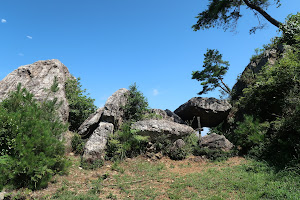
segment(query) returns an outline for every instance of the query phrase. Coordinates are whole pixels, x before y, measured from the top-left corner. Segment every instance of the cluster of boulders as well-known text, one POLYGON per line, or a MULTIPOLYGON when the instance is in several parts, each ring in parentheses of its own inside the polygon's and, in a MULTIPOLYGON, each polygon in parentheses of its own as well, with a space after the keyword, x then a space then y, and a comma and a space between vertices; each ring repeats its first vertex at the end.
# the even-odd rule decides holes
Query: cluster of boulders
MULTIPOLYGON (((148 114, 153 118, 135 122, 131 128, 136 129, 138 134, 150 137, 150 142, 159 136, 163 135, 174 143, 172 148, 182 148, 184 145, 182 138, 191 134, 195 134, 202 127, 212 127, 216 126, 225 120, 232 106, 225 100, 220 100, 213 98, 194 97, 173 112, 169 110, 151 109, 148 114)), ((0 83, 0 101, 7 97, 10 91, 15 90, 19 82, 36 96, 34 97, 41 101, 47 98, 52 98, 56 97, 62 102, 62 106, 59 111, 60 118, 65 122, 68 120, 69 108, 65 92, 65 84, 68 78, 73 78, 66 67, 59 60, 48 60, 44 61, 39 61, 29 65, 22 66, 17 69, 4 78, 0 83), (51 87, 56 76, 60 90, 52 96, 48 95, 47 89, 51 87)), ((127 89, 122 88, 109 97, 104 106, 88 117, 80 127, 78 131, 82 138, 87 139, 84 150, 83 159, 90 161, 104 158, 108 136, 118 130, 124 120, 124 113, 123 108, 127 101, 127 89)), ((230 150, 233 145, 223 136, 213 134, 200 138, 199 146, 206 148, 219 149, 226 151, 230 150)))

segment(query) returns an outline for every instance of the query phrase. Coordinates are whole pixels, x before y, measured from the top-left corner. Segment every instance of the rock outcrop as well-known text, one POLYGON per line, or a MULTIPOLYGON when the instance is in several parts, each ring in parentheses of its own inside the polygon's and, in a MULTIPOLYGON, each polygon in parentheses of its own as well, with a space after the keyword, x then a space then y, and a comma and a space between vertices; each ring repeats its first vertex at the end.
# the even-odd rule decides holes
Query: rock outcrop
POLYGON ((89 138, 85 146, 84 151, 83 158, 87 161, 92 162, 97 159, 103 159, 107 142, 107 139, 110 134, 122 124, 123 118, 124 113, 122 107, 126 104, 127 100, 126 94, 128 90, 124 88, 116 91, 113 95, 109 97, 105 104, 104 108, 99 108, 96 112, 90 115, 88 119, 84 121, 82 125, 79 128, 78 133, 84 138, 89 138))
POLYGON ((115 92, 113 95, 109 97, 105 104, 103 113, 101 119, 101 121, 112 123, 117 127, 122 124, 124 112, 122 108, 126 104, 127 100, 127 95, 125 95, 129 92, 127 89, 123 88, 115 92))
POLYGON ((184 104, 182 105, 173 112, 183 119, 181 120, 188 121, 194 129, 198 128, 198 124, 197 117, 200 117, 201 127, 214 127, 216 126, 226 119, 227 115, 228 115, 231 108, 231 105, 225 100, 221 100, 214 98, 210 98, 194 97, 184 104))
POLYGON ((202 137, 199 143, 199 146, 202 148, 207 148, 217 150, 229 151, 230 150, 233 148, 233 144, 227 139, 226 140, 225 136, 212 133, 212 134, 202 137))
POLYGON ((57 78, 59 90, 52 97, 51 95, 47 98, 52 99, 55 97, 57 97, 59 101, 63 102, 60 108, 59 113, 60 118, 65 122, 68 120, 69 112, 69 108, 65 93, 65 83, 68 79, 72 77, 68 70, 66 66, 62 64, 59 60, 54 59, 52 60, 39 61, 32 64, 22 66, 12 72, 5 77, 0 83, 0 101, 8 97, 10 92, 16 90, 17 85, 21 82, 21 86, 26 88, 32 93, 37 100, 42 101, 46 98, 48 93, 46 89, 50 89, 53 82, 56 76, 57 78))
POLYGON ((166 120, 155 120, 151 119, 149 120, 139 121, 133 124, 132 124, 131 128, 138 130, 137 134, 145 136, 149 136, 152 141, 154 139, 161 135, 166 135, 170 140, 174 141, 183 137, 191 134, 195 132, 194 129, 186 125, 181 124, 166 120))
POLYGON ((235 93, 231 96, 234 100, 239 98, 243 94, 242 90, 247 87, 247 83, 245 81, 242 77, 246 76, 247 73, 256 74, 261 71, 262 67, 266 65, 267 63, 270 65, 274 65, 278 59, 280 59, 283 55, 286 48, 288 48, 287 46, 279 45, 278 44, 277 48, 274 48, 266 50, 261 56, 259 56, 255 59, 250 61, 250 62, 246 67, 242 73, 240 77, 241 77, 233 87, 232 90, 235 93))
POLYGON ((100 122, 99 126, 98 126, 89 139, 85 145, 84 150, 83 159, 88 161, 91 162, 98 159, 104 159, 105 154, 105 150, 109 134, 112 134, 114 129, 114 125, 111 123, 104 122, 100 122))

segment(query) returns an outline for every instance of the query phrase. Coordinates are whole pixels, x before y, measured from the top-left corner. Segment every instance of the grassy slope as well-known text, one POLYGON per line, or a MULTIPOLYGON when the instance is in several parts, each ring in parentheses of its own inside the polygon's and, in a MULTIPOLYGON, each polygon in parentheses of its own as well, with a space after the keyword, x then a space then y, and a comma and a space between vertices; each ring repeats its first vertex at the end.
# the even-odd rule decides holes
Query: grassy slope
POLYGON ((196 157, 191 157, 183 161, 173 161, 167 158, 154 162, 141 157, 126 160, 121 163, 106 163, 102 168, 95 170, 84 170, 79 167, 80 157, 69 156, 73 164, 70 169, 70 173, 66 176, 56 176, 46 189, 34 192, 18 191, 18 193, 37 199, 126 199, 215 199, 213 200, 225 199, 300 199, 300 178, 287 173, 276 173, 265 164, 245 159, 239 157, 231 158, 228 161, 211 163, 196 157))

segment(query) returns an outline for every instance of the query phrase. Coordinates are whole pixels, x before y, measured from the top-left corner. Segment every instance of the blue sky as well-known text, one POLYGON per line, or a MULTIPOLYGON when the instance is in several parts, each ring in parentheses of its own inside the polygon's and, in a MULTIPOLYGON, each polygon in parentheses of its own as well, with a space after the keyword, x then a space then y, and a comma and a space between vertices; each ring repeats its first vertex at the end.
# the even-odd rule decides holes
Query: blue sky
MULTIPOLYGON (((72 74, 76 77, 81 77, 83 87, 87 89, 97 106, 102 106, 110 95, 117 90, 136 82, 140 89, 148 99, 151 108, 157 108, 174 110, 191 98, 196 96, 201 89, 199 82, 191 79, 191 72, 202 68, 203 56, 207 48, 218 49, 223 55, 223 59, 230 61, 230 68, 225 78, 225 82, 232 88, 239 73, 243 71, 255 49, 269 42, 271 38, 277 35, 276 28, 271 25, 253 35, 249 35, 249 29, 258 23, 250 10, 242 10, 245 17, 241 19, 235 32, 224 32, 221 28, 195 32, 190 28, 196 21, 195 16, 206 8, 208 0, 117 0, 88 0, 84 1, 70 0, 1 0, 0 15, 0 81, 12 71, 22 65, 30 64, 39 60, 58 59, 67 66, 72 74)), ((273 17, 283 22, 287 15, 291 13, 296 14, 300 9, 300 0, 282 1, 283 5, 279 8, 272 6, 267 10, 273 17)), ((217 89, 216 91, 203 96, 220 97, 217 89)))

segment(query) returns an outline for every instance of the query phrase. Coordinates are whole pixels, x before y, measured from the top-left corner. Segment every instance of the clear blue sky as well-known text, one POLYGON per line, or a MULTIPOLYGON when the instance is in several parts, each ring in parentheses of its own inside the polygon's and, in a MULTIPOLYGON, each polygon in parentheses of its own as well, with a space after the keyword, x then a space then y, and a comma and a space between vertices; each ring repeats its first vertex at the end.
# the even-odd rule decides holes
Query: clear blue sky
MULTIPOLYGON (((229 71, 225 78, 225 82, 232 88, 239 73, 243 71, 255 49, 269 42, 272 37, 276 36, 276 28, 271 25, 253 35, 249 35, 249 29, 258 23, 250 10, 243 10, 244 17, 239 23, 236 32, 224 32, 221 28, 195 32, 190 28, 196 21, 195 16, 206 8, 208 0, 200 0, 88 0, 84 1, 70 0, 1 0, 0 13, 0 80, 12 71, 22 65, 29 64, 39 60, 58 59, 67 66, 72 74, 76 77, 81 77, 83 87, 88 89, 97 106, 103 106, 107 98, 115 91, 136 82, 140 89, 148 99, 151 108, 169 109, 173 111, 179 106, 198 94, 201 88, 199 82, 191 79, 191 72, 202 68, 203 56, 207 48, 217 48, 231 64, 229 71)), ((271 6, 268 11, 272 16, 282 22, 288 14, 295 13, 300 10, 300 0, 282 1, 282 7, 271 6)), ((218 97, 219 93, 217 91, 204 95, 218 97)))

